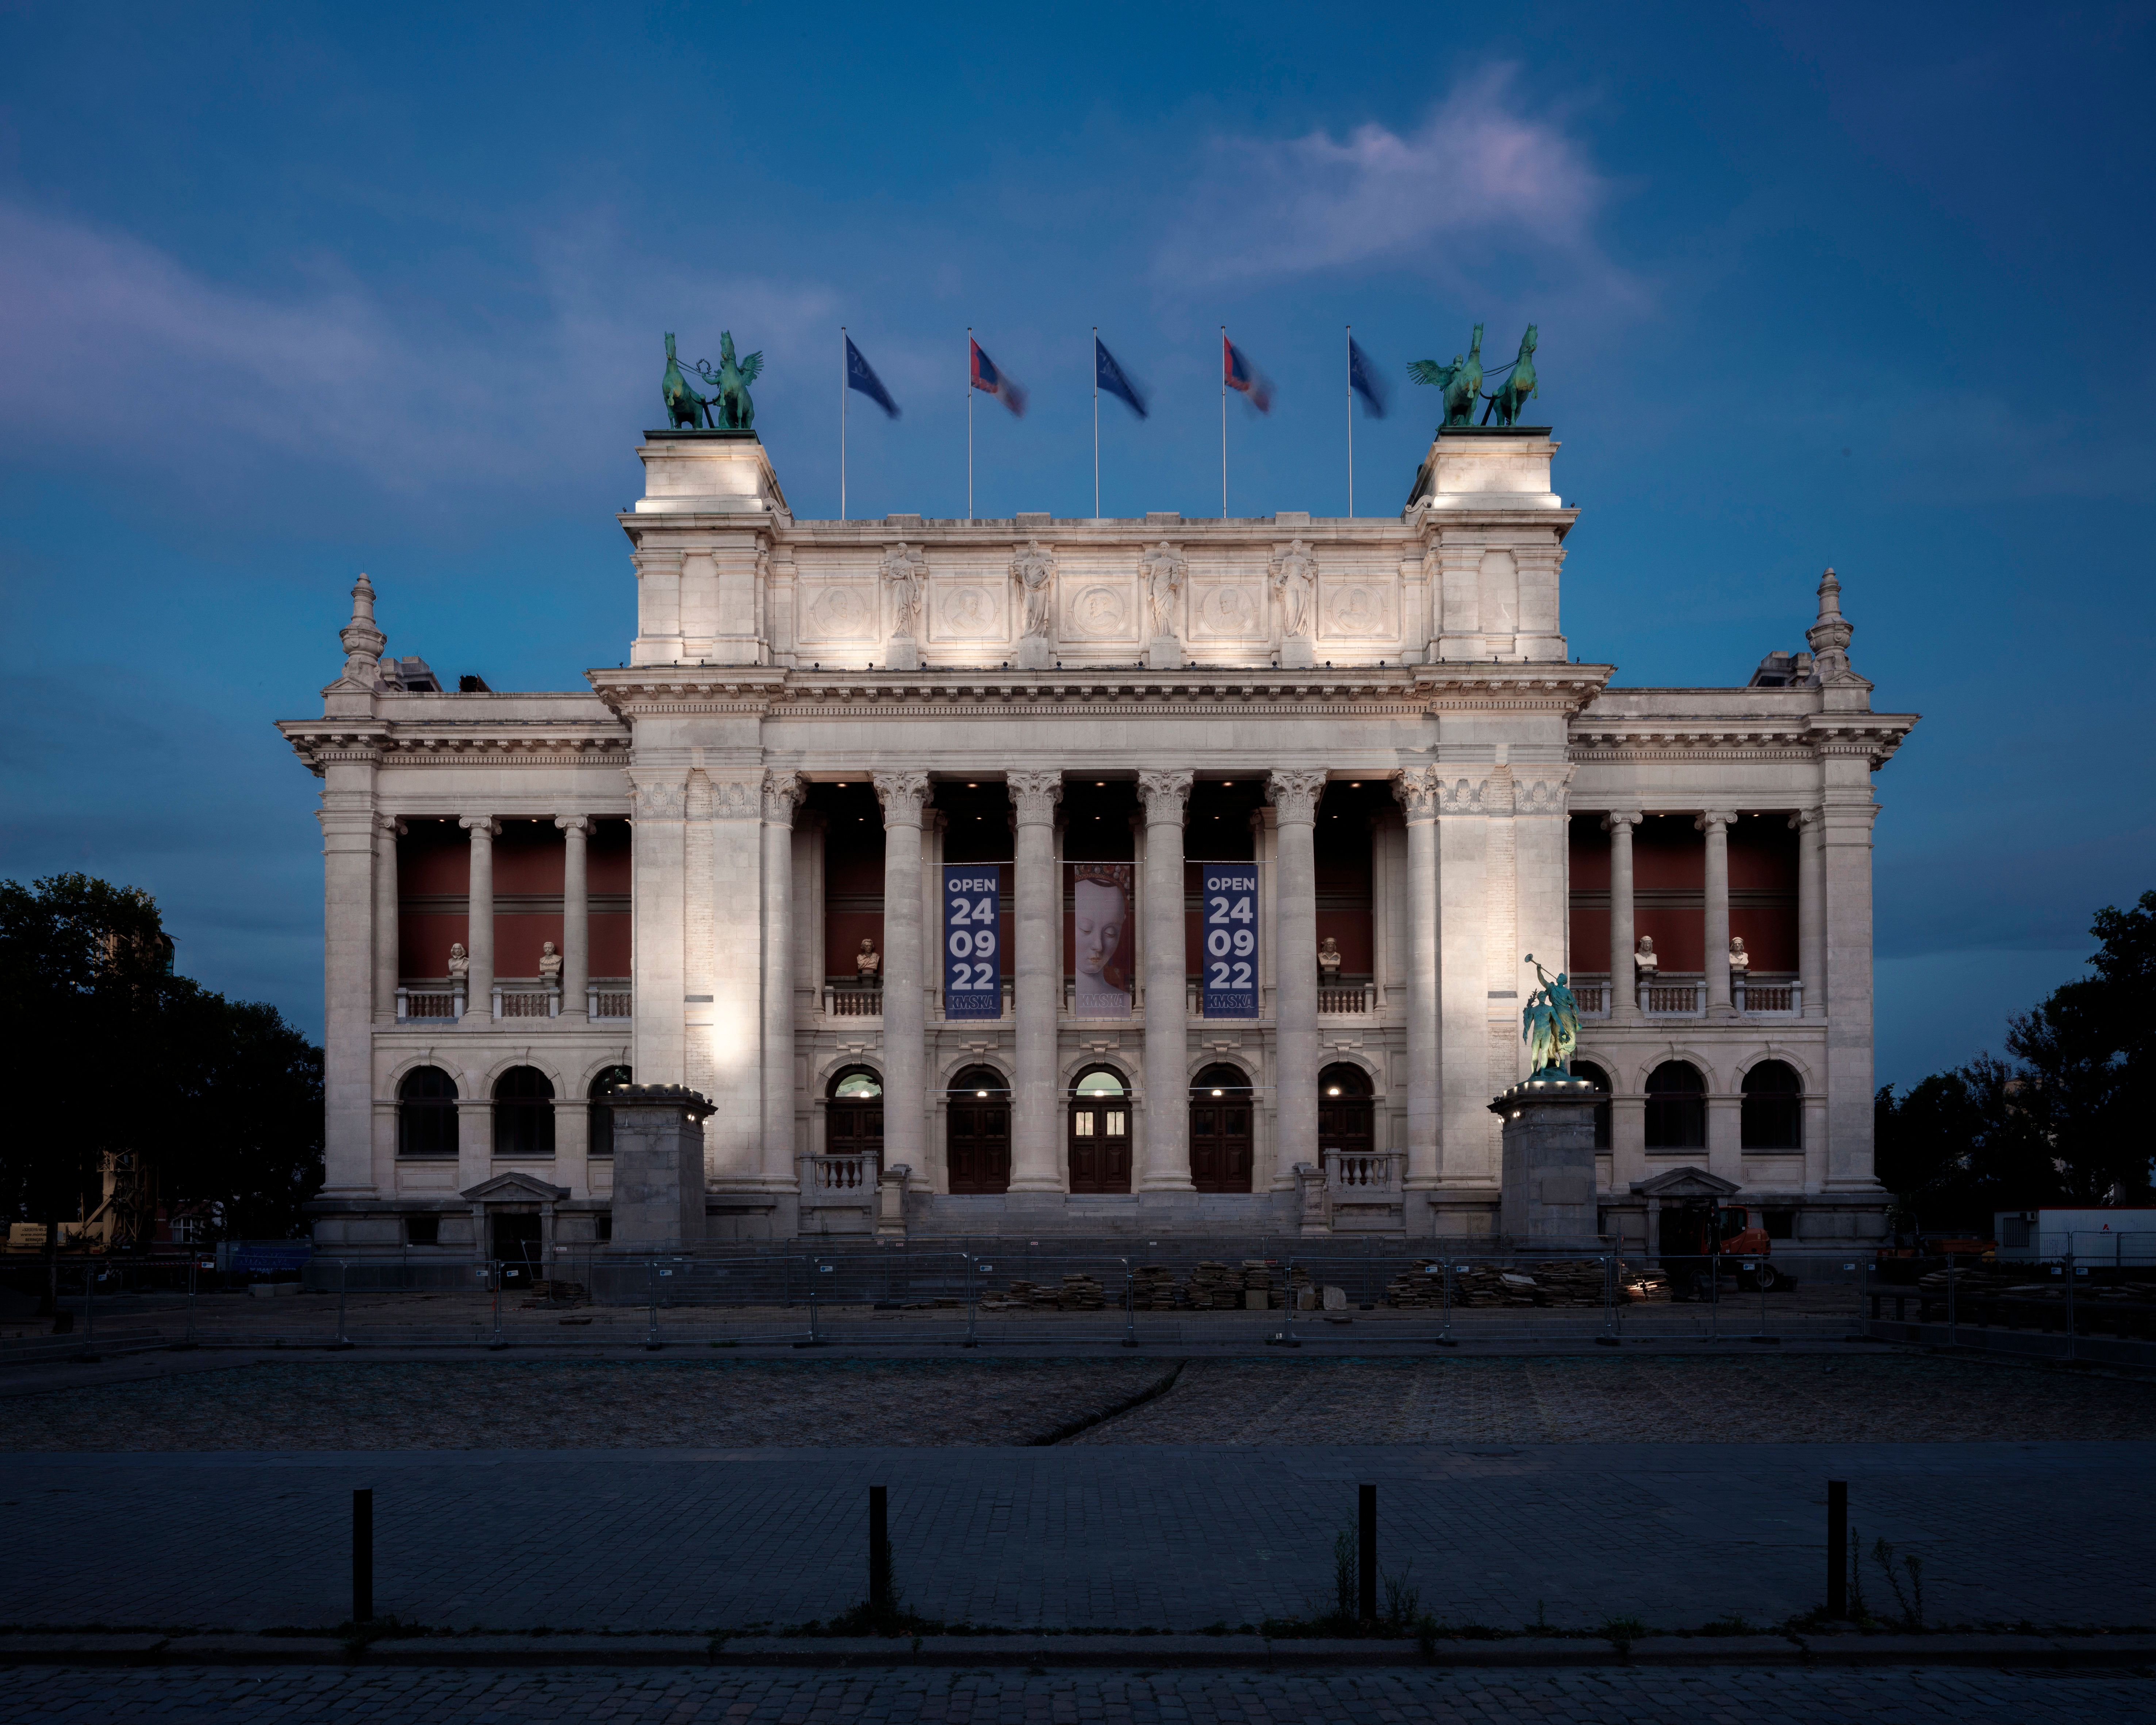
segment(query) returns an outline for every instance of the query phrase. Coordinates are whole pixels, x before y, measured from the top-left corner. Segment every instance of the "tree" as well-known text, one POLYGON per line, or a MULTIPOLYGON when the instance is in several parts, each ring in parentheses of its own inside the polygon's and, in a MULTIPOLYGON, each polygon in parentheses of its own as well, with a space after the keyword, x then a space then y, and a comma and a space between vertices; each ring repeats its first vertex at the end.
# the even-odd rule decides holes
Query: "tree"
POLYGON ((1891 1085, 1878 1091, 1875 1105, 1875 1172, 1912 1213, 1921 1228, 1989 1230, 1994 1211, 2036 1207, 2057 1201, 2061 1190, 2050 1146, 2019 1099, 2021 1081, 2015 1068, 1991 1055, 1980 1055, 1966 1066, 1929 1076, 1897 1099, 1891 1085))

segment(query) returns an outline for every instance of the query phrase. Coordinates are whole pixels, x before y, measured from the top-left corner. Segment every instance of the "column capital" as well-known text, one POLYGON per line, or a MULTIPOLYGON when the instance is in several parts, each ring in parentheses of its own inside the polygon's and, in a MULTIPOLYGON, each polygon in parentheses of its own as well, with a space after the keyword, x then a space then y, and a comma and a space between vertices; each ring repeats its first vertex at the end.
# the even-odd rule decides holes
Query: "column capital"
POLYGON ((798 774, 788 771, 766 770, 762 789, 762 816, 766 823, 791 827, 796 811, 805 799, 807 787, 798 774))
POLYGON ((1325 770, 1277 770, 1268 775, 1265 800, 1275 807, 1278 821, 1283 824, 1312 824, 1329 775, 1325 770))
POLYGON ((1723 830, 1734 824, 1738 817, 1732 811, 1707 811, 1697 814, 1694 822, 1695 830, 1708 833, 1717 828, 1723 830))
POLYGON ((1392 785, 1393 796, 1404 809, 1409 825, 1435 821, 1438 816, 1440 790, 1439 770, 1434 765, 1404 769, 1395 775, 1392 785))
POLYGON ((1052 825, 1063 790, 1063 775, 1060 770, 1016 770, 1005 773, 1007 791, 1019 825, 1052 825))
POLYGON ((648 769, 641 777, 633 770, 630 776, 632 821, 679 821, 685 818, 687 794, 687 772, 680 768, 671 770, 648 769))
POLYGON ((1620 827, 1627 832, 1640 824, 1644 816, 1639 810, 1619 810, 1604 812, 1600 823, 1603 829, 1615 833, 1620 827))
POLYGON ((871 774, 872 784, 884 810, 886 826, 920 826, 922 810, 930 793, 930 779, 925 771, 910 770, 871 774))
POLYGON ((393 838, 404 837, 408 830, 406 824, 399 816, 377 811, 374 819, 377 833, 393 838))
POLYGON ((1787 824, 1789 830, 1801 832, 1808 829, 1818 829, 1821 821, 1821 811, 1815 808, 1794 811, 1789 816, 1787 824))
POLYGON ((1185 816, 1185 807, 1195 775, 1188 770, 1142 770, 1138 776, 1140 795, 1144 802, 1146 825, 1166 824, 1182 825, 1185 816))
POLYGON ((595 823, 593 817, 585 814, 559 814, 553 820, 554 826, 567 832, 571 831, 587 835, 592 832, 595 823))
POLYGON ((498 818, 487 815, 468 815, 459 817, 459 825, 475 836, 483 831, 488 838, 500 836, 502 829, 498 818))

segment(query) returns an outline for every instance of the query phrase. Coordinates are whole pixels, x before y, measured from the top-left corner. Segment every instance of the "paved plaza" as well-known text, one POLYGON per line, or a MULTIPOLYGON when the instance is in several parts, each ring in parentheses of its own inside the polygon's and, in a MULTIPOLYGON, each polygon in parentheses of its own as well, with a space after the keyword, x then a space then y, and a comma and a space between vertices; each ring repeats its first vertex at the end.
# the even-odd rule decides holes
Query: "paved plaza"
POLYGON ((1856 1671, 1720 1668, 1700 1671, 1269 1672, 1218 1671, 1042 1673, 922 1671, 828 1672, 171 1670, 118 1672, 29 1669, 10 1674, 13 1717, 37 1724, 117 1718, 265 1725, 351 1717, 388 1725, 497 1718, 537 1725, 551 1721, 796 1725, 842 1720, 867 1725, 1071 1725, 1108 1719, 1145 1725, 1393 1725, 1404 1719, 1502 1725, 1680 1719, 1744 1720, 1767 1725, 2052 1725, 2052 1722, 2147 1718, 2156 1707, 2156 1683, 2148 1674, 1906 1669, 1856 1671))

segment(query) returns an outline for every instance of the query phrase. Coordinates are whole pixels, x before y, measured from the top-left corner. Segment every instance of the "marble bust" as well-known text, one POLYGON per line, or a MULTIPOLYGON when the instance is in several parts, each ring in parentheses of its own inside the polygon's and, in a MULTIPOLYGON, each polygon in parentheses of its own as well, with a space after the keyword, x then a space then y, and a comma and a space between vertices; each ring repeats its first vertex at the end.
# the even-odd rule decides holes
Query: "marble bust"
POLYGON ((542 950, 538 963, 538 975, 542 981, 558 984, 562 976, 563 960, 552 940, 542 941, 542 950))
POLYGON ((877 983, 880 980, 881 956, 876 952, 873 939, 864 938, 856 957, 857 981, 865 985, 877 983))
POLYGON ((1651 936, 1642 935, 1639 938, 1634 960, 1637 978, 1643 981, 1654 977, 1658 973, 1660 962, 1651 936))
POLYGON ((1334 937, 1327 936, 1322 940, 1317 956, 1322 982, 1328 986, 1337 983, 1340 974, 1342 958, 1334 937))
POLYGON ((1742 937, 1732 936, 1729 945, 1728 963, 1731 971, 1740 976, 1748 972, 1751 958, 1742 937))
POLYGON ((454 942, 450 948, 447 967, 448 976, 453 979, 461 980, 468 976, 469 958, 465 945, 460 942, 454 942))

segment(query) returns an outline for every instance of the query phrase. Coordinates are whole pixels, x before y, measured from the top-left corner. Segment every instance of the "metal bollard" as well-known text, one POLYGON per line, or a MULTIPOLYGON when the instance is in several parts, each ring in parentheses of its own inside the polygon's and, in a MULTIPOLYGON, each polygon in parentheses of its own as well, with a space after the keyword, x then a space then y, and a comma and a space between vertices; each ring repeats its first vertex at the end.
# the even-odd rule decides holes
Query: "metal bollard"
POLYGON ((644 1346, 646 1351, 657 1351, 661 1345, 659 1331, 657 1276, 656 1259, 647 1259, 647 1276, 649 1322, 647 1337, 644 1346))
POLYGON ((350 1349, 352 1345, 348 1338, 346 1320, 346 1296, 347 1268, 346 1261, 341 1259, 336 1262, 339 1272, 338 1304, 336 1339, 333 1346, 339 1350, 350 1349))
POLYGON ((969 1349, 979 1347, 977 1326, 978 1301, 979 1274, 984 1272, 984 1267, 979 1265, 971 1258, 962 1255, 962 1259, 971 1273, 967 1275, 967 1329, 963 1347, 969 1349))
POLYGON ((1378 1620, 1377 1487, 1373 1483, 1358 1486, 1358 1545, 1360 1619, 1368 1624, 1378 1620))
POLYGON ((372 1496, 371 1488, 357 1488, 352 1492, 352 1619, 356 1625, 370 1622, 373 1617, 373 1567, 372 1496))
POLYGON ((1947 1298, 1948 1343, 1950 1348, 1958 1345, 1957 1269, 1953 1259, 1949 1257, 1947 1267, 1947 1298))
POLYGON ((2077 1357, 2077 1337, 2075 1291, 2076 1264, 2074 1254, 2070 1249, 2065 1256, 2066 1357, 2071 1362, 2077 1357))
POLYGON ((1135 1274, 1126 1260, 1126 1295, 1127 1316, 1126 1334, 1121 1344, 1124 1347, 1135 1348, 1138 1344, 1135 1329, 1135 1274))
POLYGON ((1285 1261, 1286 1294, 1286 1323, 1281 1341, 1282 1346, 1298 1349, 1301 1344, 1294 1330, 1297 1300, 1294 1279, 1294 1259, 1291 1254, 1285 1261))
POLYGON ((869 1487, 870 1499, 869 1604, 873 1611, 887 1612, 891 1607, 891 1565, 887 1521, 887 1488, 880 1485, 869 1487))
POLYGON ((1847 1589, 1848 1575, 1847 1547, 1847 1481, 1828 1480, 1828 1567, 1827 1613, 1831 1618, 1842 1619, 1848 1615, 1847 1589))
POLYGON ((195 1345, 195 1303, 197 1290, 198 1260, 191 1249, 187 1261, 187 1303, 185 1318, 184 1344, 191 1348, 195 1345))

